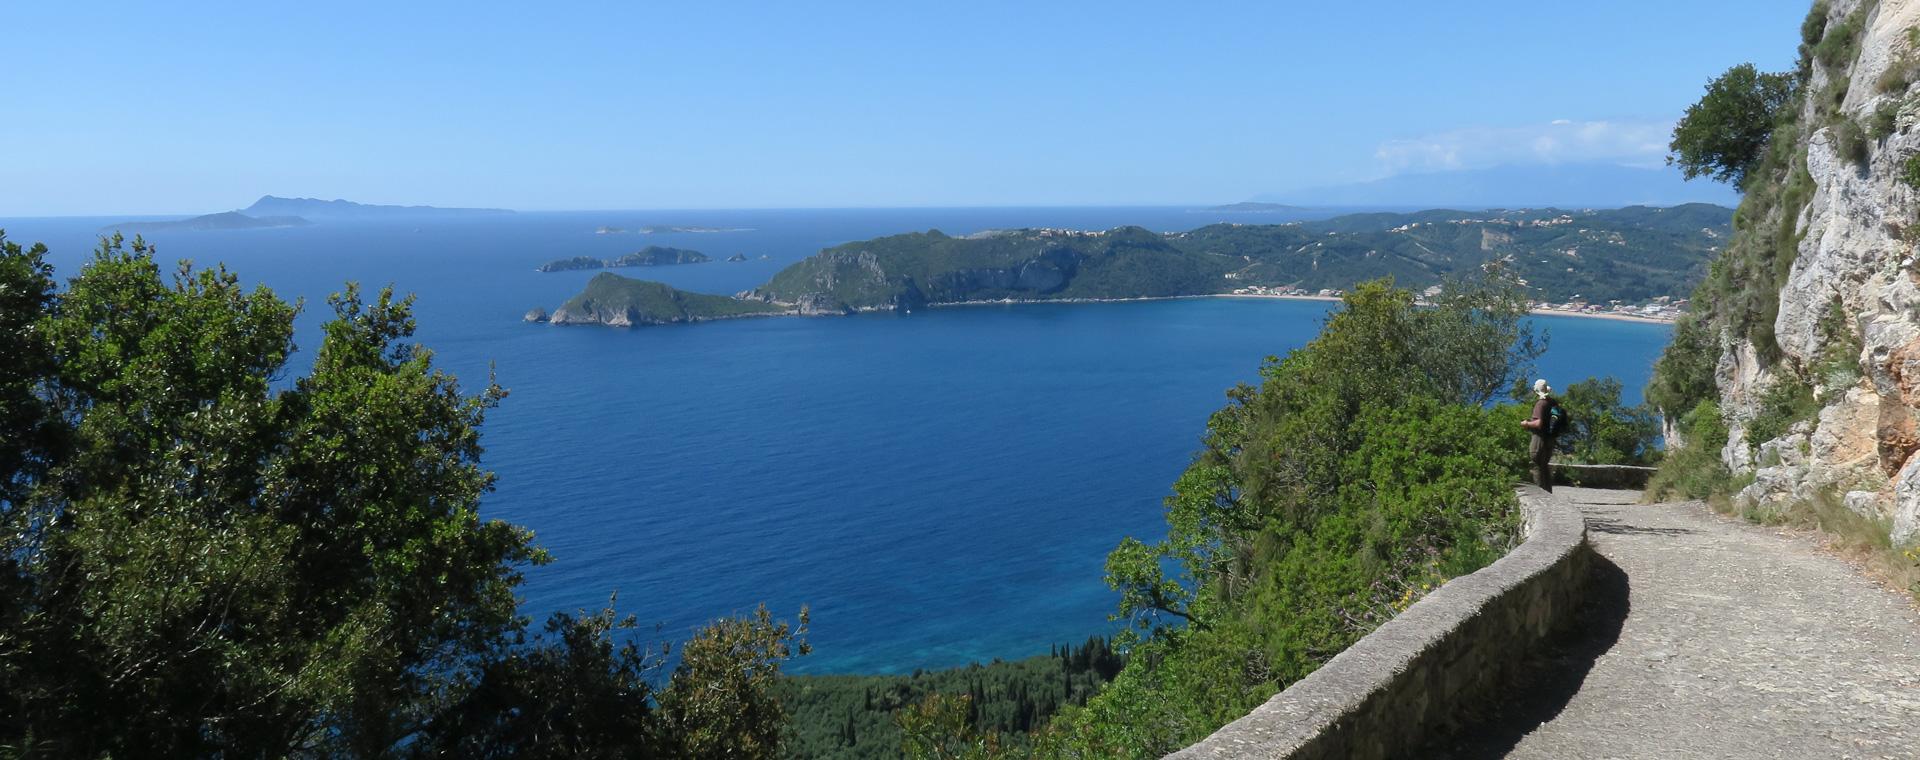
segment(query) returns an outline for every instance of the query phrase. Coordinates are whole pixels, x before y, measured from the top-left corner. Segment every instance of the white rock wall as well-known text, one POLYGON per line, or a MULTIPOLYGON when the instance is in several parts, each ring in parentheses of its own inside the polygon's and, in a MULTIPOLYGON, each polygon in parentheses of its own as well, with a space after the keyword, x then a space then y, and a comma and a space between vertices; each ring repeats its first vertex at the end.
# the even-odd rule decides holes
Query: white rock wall
MULTIPOLYGON (((1773 442, 1747 441, 1747 423, 1772 382, 1792 382, 1791 376, 1763 366, 1752 347, 1729 335, 1716 372, 1733 435, 1722 456, 1732 470, 1756 478, 1735 500, 1740 507, 1765 511, 1824 494, 1837 495, 1845 507, 1887 525, 1898 544, 1920 543, 1920 436, 1914 421, 1920 410, 1920 289, 1914 258, 1917 191, 1898 180, 1908 158, 1920 153, 1920 86, 1908 92, 1880 93, 1877 80, 1911 48, 1908 29, 1920 28, 1920 0, 1881 0, 1871 11, 1852 71, 1827 71, 1816 62, 1807 90, 1810 102, 1834 77, 1851 75, 1841 111, 1864 121, 1886 102, 1902 104, 1898 132, 1871 147, 1867 166, 1854 165, 1837 155, 1832 126, 1805 134, 1806 167, 1817 188, 1797 221, 1804 238, 1781 294, 1775 336, 1788 361, 1804 368, 1814 362, 1824 348, 1821 322, 1837 297, 1862 342, 1862 376, 1854 387, 1820 389, 1818 399, 1826 406, 1814 425, 1803 423, 1773 442)), ((1835 24, 1861 4, 1857 0, 1832 3, 1829 19, 1835 24)), ((1804 105, 1803 123, 1812 123, 1813 104, 1804 105)))

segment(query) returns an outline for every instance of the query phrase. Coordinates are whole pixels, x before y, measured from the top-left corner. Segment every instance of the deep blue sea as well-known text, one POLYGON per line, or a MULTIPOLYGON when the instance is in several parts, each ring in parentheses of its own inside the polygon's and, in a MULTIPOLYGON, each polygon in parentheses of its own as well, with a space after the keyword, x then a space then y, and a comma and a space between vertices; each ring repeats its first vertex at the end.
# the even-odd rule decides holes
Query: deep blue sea
MULTIPOLYGON (((328 295, 350 280, 417 294, 418 340, 437 352, 436 362, 478 389, 491 366, 510 394, 485 424, 486 463, 500 478, 483 512, 530 528, 559 561, 528 573, 523 611, 539 620, 552 610, 598 609, 617 590, 619 607, 677 640, 702 621, 764 604, 789 620, 803 604, 812 607, 814 654, 790 666, 795 672, 898 672, 1045 653, 1051 644, 1111 633, 1114 597, 1100 581, 1104 554, 1127 535, 1151 541, 1164 534, 1160 505, 1229 386, 1254 380, 1262 358, 1300 346, 1317 331, 1325 302, 1219 298, 1117 303, 967 306, 839 318, 776 318, 626 329, 524 323, 520 317, 536 305, 552 309, 580 290, 594 272, 537 273, 540 263, 583 254, 611 258, 653 244, 697 249, 716 262, 618 271, 695 291, 737 293, 827 245, 933 227, 952 234, 1027 225, 1096 230, 1134 223, 1160 232, 1255 218, 1164 208, 978 209, 547 212, 458 219, 331 223, 302 228, 151 234, 161 258, 223 264, 307 306, 296 341, 311 348, 328 295), (686 225, 751 228, 729 233, 593 234, 599 226, 686 225)), ((1669 330, 1661 325, 1542 316, 1552 342, 1540 372, 1557 386, 1595 374, 1621 377, 1634 403, 1669 330)), ((97 227, 123 218, 0 218, 9 240, 48 243, 58 275, 71 276, 88 257, 97 227)))

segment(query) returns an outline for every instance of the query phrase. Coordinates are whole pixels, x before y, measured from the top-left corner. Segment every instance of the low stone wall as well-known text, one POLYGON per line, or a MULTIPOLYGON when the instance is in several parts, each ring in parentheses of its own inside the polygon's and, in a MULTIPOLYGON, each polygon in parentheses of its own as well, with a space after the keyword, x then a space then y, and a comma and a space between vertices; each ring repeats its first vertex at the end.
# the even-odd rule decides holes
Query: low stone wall
POLYGON ((1201 742, 1169 756, 1173 760, 1231 759, 1364 760, 1413 756, 1436 732, 1454 725, 1462 707, 1488 695, 1526 651, 1537 646, 1572 618, 1585 596, 1593 552, 1578 508, 1533 486, 1518 487, 1527 518, 1527 540, 1493 565, 1445 584, 1305 678, 1201 742))
POLYGON ((1658 469, 1654 467, 1623 465, 1596 465, 1552 463, 1556 485, 1570 485, 1584 487, 1610 489, 1644 489, 1653 473, 1658 469))

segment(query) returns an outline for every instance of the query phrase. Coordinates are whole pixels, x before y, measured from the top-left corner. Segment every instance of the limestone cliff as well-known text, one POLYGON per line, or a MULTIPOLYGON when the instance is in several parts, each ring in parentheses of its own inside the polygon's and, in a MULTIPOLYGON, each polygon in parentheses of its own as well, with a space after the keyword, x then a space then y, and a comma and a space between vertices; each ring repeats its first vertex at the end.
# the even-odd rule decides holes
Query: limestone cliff
POLYGON ((1796 111, 1775 131, 1769 157, 1747 181, 1745 200, 1736 218, 1736 236, 1696 300, 1696 320, 1713 349, 1712 383, 1729 436, 1720 458, 1736 476, 1753 478, 1734 499, 1741 510, 1762 516, 1819 500, 1843 506, 1887 530, 1897 546, 1920 541, 1920 437, 1915 421, 1920 405, 1920 276, 1915 267, 1915 243, 1920 241, 1920 127, 1920 54, 1915 53, 1920 0, 1841 0, 1816 5, 1806 24, 1796 111))

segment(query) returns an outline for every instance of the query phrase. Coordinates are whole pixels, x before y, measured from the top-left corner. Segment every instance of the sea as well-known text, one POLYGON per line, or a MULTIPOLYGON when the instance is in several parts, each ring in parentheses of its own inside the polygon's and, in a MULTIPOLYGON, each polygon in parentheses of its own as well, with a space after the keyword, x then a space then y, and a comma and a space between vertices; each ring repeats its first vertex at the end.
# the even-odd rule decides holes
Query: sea
MULTIPOLYGON (((524 212, 499 216, 330 221, 303 228, 148 233, 160 259, 221 267, 303 305, 289 378, 305 371, 331 294, 348 282, 413 294, 419 341, 471 391, 493 377, 511 393, 484 423, 485 465, 499 476, 482 514, 528 527, 557 561, 527 571, 521 610, 538 622, 553 612, 615 608, 640 619, 642 637, 681 641, 705 621, 766 606, 782 620, 810 609, 812 654, 787 665, 798 673, 897 673, 1044 654, 1053 645, 1114 633, 1115 596, 1101 581, 1104 555, 1127 536, 1150 542, 1165 535, 1161 501, 1196 449, 1206 421, 1236 383, 1255 383, 1262 360, 1305 344, 1332 306, 1317 300, 1202 298, 1126 302, 956 306, 828 318, 783 317, 657 327, 558 326, 522 321, 531 308, 553 309, 580 290, 595 271, 537 273, 541 263, 580 255, 613 258, 651 244, 702 250, 715 262, 614 271, 704 293, 745 291, 824 246, 929 228, 955 235, 1017 227, 1104 229, 1130 224, 1170 232, 1219 221, 1262 223, 1262 216, 1166 207, 524 212), (735 232, 596 234, 602 225, 637 230, 645 224, 733 228, 735 232)), ((1533 321, 1551 340, 1537 372, 1558 387, 1591 376, 1617 376, 1633 404, 1671 330, 1665 325, 1542 315, 1533 321)), ((8 240, 47 243, 58 278, 70 277, 89 259, 101 225, 149 218, 0 218, 8 240)))

